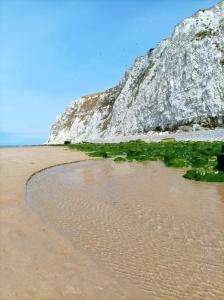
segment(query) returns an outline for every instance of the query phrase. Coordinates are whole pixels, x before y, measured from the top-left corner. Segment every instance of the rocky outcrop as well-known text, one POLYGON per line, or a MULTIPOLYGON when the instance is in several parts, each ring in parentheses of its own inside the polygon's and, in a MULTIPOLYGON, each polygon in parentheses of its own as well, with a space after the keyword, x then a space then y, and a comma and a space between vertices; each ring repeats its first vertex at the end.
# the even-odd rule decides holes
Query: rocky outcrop
POLYGON ((118 85, 102 93, 98 93, 82 97, 71 104, 63 114, 59 115, 52 129, 48 143, 63 143, 66 139, 75 142, 100 139, 107 137, 142 134, 154 131, 174 130, 181 126, 191 124, 198 124, 202 126, 214 127, 224 123, 224 0, 215 6, 207 10, 201 10, 191 17, 187 18, 176 26, 171 37, 163 41, 154 49, 150 49, 147 54, 136 59, 132 68, 127 71, 118 85))

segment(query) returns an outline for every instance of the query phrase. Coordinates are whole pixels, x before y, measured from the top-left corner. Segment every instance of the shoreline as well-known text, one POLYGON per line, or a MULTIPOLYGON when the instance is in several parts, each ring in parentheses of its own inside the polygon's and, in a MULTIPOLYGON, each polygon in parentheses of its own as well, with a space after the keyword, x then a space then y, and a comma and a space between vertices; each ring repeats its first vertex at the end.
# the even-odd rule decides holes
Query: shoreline
POLYGON ((127 299, 132 299, 132 295, 137 295, 135 290, 124 290, 119 282, 108 274, 101 270, 97 264, 76 249, 68 240, 46 225, 40 219, 26 204, 25 198, 27 181, 36 173, 59 164, 68 164, 72 162, 91 160, 86 154, 69 150, 65 148, 54 147, 36 146, 38 147, 2 148, 0 150, 1 171, 0 169, 1 185, 0 204, 1 210, 0 223, 1 238, 0 249, 1 253, 0 264, 0 299, 10 300, 19 299, 39 299, 43 300, 72 299, 121 299, 124 297, 127 299))

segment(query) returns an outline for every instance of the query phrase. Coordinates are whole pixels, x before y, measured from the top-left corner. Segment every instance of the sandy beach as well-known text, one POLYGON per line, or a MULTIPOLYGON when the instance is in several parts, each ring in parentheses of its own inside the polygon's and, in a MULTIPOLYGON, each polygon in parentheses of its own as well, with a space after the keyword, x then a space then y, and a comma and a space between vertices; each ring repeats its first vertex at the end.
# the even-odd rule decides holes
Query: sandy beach
POLYGON ((43 300, 104 299, 173 299, 223 299, 224 295, 223 281, 224 277, 223 228, 224 184, 202 183, 187 180, 181 177, 183 172, 165 167, 161 162, 117 164, 110 160, 90 160, 85 154, 60 147, 41 146, 43 147, 0 148, 1 180, 1 218, 0 299, 13 300, 39 299, 43 300))
POLYGON ((0 191, 0 197, 1 219, 0 228, 1 232, 0 243, 1 254, 0 263, 0 299, 11 300, 42 299, 40 300, 75 299, 122 299, 124 295, 128 298, 134 291, 122 288, 120 283, 106 274, 91 260, 74 248, 71 242, 43 223, 36 214, 31 211, 27 206, 25 201, 26 183, 27 179, 34 173, 44 168, 61 163, 73 162, 88 159, 85 154, 67 150, 57 147, 46 147, 5 148, 0 149, 1 180, 0 191))

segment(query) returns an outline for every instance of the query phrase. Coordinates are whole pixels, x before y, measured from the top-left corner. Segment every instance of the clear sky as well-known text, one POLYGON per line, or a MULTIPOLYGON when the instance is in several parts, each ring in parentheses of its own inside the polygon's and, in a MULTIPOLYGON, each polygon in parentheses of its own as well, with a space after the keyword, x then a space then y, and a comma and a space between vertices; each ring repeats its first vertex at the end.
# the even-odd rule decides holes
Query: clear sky
POLYGON ((81 0, 0 0, 0 140, 0 144, 30 144, 41 143, 47 140, 50 128, 58 113, 62 112, 71 101, 83 95, 104 90, 116 84, 121 78, 127 68, 131 66, 136 56, 144 55, 151 48, 155 47, 162 39, 168 37, 177 23, 201 8, 207 8, 217 3, 217 0, 81 0))

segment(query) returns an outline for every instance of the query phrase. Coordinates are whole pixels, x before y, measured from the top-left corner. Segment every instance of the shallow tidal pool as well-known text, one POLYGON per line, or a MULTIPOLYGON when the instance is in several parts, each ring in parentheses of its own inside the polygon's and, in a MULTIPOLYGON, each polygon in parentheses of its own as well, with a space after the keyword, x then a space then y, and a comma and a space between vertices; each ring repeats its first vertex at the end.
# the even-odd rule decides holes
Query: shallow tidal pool
POLYGON ((139 299, 144 296, 148 299, 224 299, 224 183, 206 183, 191 181, 182 178, 181 171, 166 167, 160 162, 118 164, 107 159, 82 162, 53 167, 36 174, 29 181, 27 185, 27 202, 30 208, 38 214, 42 220, 71 240, 75 247, 99 264, 104 271, 125 283, 133 285, 139 292, 139 299))

